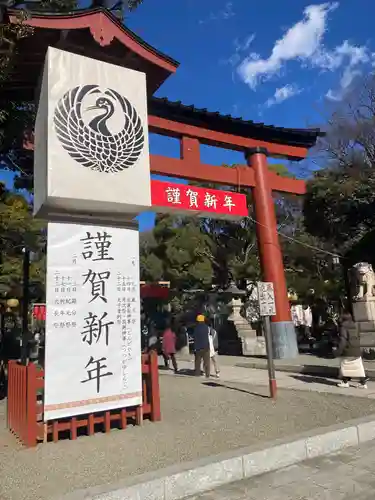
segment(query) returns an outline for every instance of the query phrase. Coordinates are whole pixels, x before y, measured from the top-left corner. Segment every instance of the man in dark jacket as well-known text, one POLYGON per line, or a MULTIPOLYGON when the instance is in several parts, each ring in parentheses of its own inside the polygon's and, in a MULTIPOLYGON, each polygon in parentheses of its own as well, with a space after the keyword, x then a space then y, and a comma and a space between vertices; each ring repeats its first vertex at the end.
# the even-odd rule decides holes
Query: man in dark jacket
POLYGON ((201 365, 203 360, 204 371, 206 378, 210 378, 210 356, 209 333, 209 328, 207 324, 205 324, 205 317, 202 315, 198 315, 196 319, 197 320, 197 324, 194 330, 194 334, 193 335, 194 339, 195 357, 195 375, 200 377, 201 373, 201 365))
POLYGON ((340 373, 342 380, 337 387, 348 388, 352 378, 359 379, 361 388, 367 388, 367 378, 364 369, 361 356, 360 335, 358 325, 354 322, 350 313, 344 312, 340 319, 340 340, 339 345, 335 352, 335 357, 341 357, 340 369, 340 373))

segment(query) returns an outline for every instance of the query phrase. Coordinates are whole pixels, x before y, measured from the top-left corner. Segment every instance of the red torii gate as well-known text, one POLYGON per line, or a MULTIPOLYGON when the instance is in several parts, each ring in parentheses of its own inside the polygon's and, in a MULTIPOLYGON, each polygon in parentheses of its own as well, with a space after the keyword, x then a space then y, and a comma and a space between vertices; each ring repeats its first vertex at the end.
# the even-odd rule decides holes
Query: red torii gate
MULTIPOLYGON (((2 88, 2 97, 10 99, 15 95, 31 102, 37 96, 40 73, 48 45, 144 72, 147 76, 147 87, 149 98, 149 132, 176 138, 180 141, 181 149, 180 159, 150 154, 151 173, 199 181, 250 188, 253 192, 259 251, 264 280, 274 282, 277 315, 272 318, 274 340, 277 358, 293 357, 298 354, 293 323, 291 319, 282 256, 278 238, 272 191, 286 192, 301 195, 305 193, 304 181, 280 177, 267 169, 267 156, 299 160, 306 157, 308 149, 314 145, 321 132, 317 129, 309 130, 280 128, 222 115, 153 96, 162 83, 177 70, 179 63, 149 45, 121 23, 105 9, 96 8, 67 14, 34 13, 23 22, 35 28, 33 36, 19 42, 18 51, 8 87, 2 88), (243 152, 247 163, 234 169, 204 164, 200 161, 200 143, 243 152)), ((9 20, 13 23, 18 22, 17 10, 9 10, 9 20)))

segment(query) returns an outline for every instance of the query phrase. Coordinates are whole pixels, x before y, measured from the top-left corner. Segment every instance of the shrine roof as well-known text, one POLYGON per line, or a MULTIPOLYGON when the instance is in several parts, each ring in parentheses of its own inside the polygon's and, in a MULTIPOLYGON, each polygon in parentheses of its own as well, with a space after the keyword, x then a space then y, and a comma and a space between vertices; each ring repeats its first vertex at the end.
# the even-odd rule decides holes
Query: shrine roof
MULTIPOLYGON (((17 41, 17 51, 14 58, 14 67, 9 79, 12 84, 7 87, 2 86, 2 96, 12 99, 17 92, 21 92, 25 101, 33 99, 43 65, 47 47, 52 46, 89 57, 146 73, 148 93, 152 95, 169 76, 174 73, 179 65, 177 61, 153 47, 120 22, 117 18, 106 9, 102 8, 93 8, 74 11, 67 13, 61 13, 41 12, 32 10, 22 22, 34 28, 33 35, 17 41)), ((7 13, 11 23, 19 23, 20 9, 8 9, 7 13)))
POLYGON ((193 105, 186 105, 179 101, 174 102, 170 101, 166 98, 152 97, 149 101, 148 110, 150 115, 152 115, 190 125, 204 128, 218 132, 231 134, 236 136, 249 137, 269 142, 301 147, 310 148, 315 145, 318 138, 326 135, 318 128, 308 129, 284 128, 244 119, 241 117, 234 117, 228 114, 224 115, 218 112, 210 111, 205 108, 197 108, 193 105))

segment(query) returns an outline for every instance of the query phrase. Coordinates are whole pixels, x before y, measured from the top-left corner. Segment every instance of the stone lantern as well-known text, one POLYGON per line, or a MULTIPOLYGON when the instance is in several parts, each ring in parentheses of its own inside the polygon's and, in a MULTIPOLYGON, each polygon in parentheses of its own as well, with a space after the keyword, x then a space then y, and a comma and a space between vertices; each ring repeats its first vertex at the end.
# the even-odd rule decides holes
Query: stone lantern
POLYGON ((246 291, 239 289, 233 281, 231 283, 224 293, 230 295, 231 299, 229 304, 232 311, 228 318, 228 322, 232 322, 237 332, 238 337, 241 341, 242 347, 242 354, 247 355, 266 355, 264 337, 257 336, 257 332, 252 327, 247 318, 240 314, 243 303, 242 298, 246 296, 246 291))
POLYGON ((232 311, 229 317, 228 316, 228 321, 236 322, 240 321, 242 317, 240 313, 242 305, 243 305, 242 298, 246 295, 246 291, 240 290, 237 286, 233 280, 228 287, 228 288, 224 290, 224 294, 230 297, 229 304, 228 304, 232 311))

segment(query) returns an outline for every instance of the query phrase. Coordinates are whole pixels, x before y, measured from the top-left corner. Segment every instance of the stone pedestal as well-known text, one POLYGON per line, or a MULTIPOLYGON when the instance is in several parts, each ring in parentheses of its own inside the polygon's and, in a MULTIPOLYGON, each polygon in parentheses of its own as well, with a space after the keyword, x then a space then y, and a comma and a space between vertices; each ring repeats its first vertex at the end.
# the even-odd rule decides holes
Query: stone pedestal
POLYGON ((355 321, 359 323, 364 322, 371 322, 375 325, 375 300, 362 300, 360 301, 353 302, 353 312, 355 321))
POLYGON ((263 336, 257 336, 257 334, 248 321, 240 313, 242 305, 243 305, 241 299, 232 299, 231 305, 232 309, 232 314, 229 316, 228 321, 232 321, 236 329, 238 337, 241 339, 243 355, 266 355, 265 340, 263 336))
POLYGON ((262 336, 256 336, 256 333, 253 329, 252 331, 254 335, 247 337, 241 337, 242 347, 242 351, 243 355, 254 356, 266 356, 266 351, 265 338, 262 336))
POLYGON ((361 347, 375 347, 375 298, 370 298, 372 299, 360 300, 353 303, 353 312, 354 318, 359 328, 361 340, 361 347))

